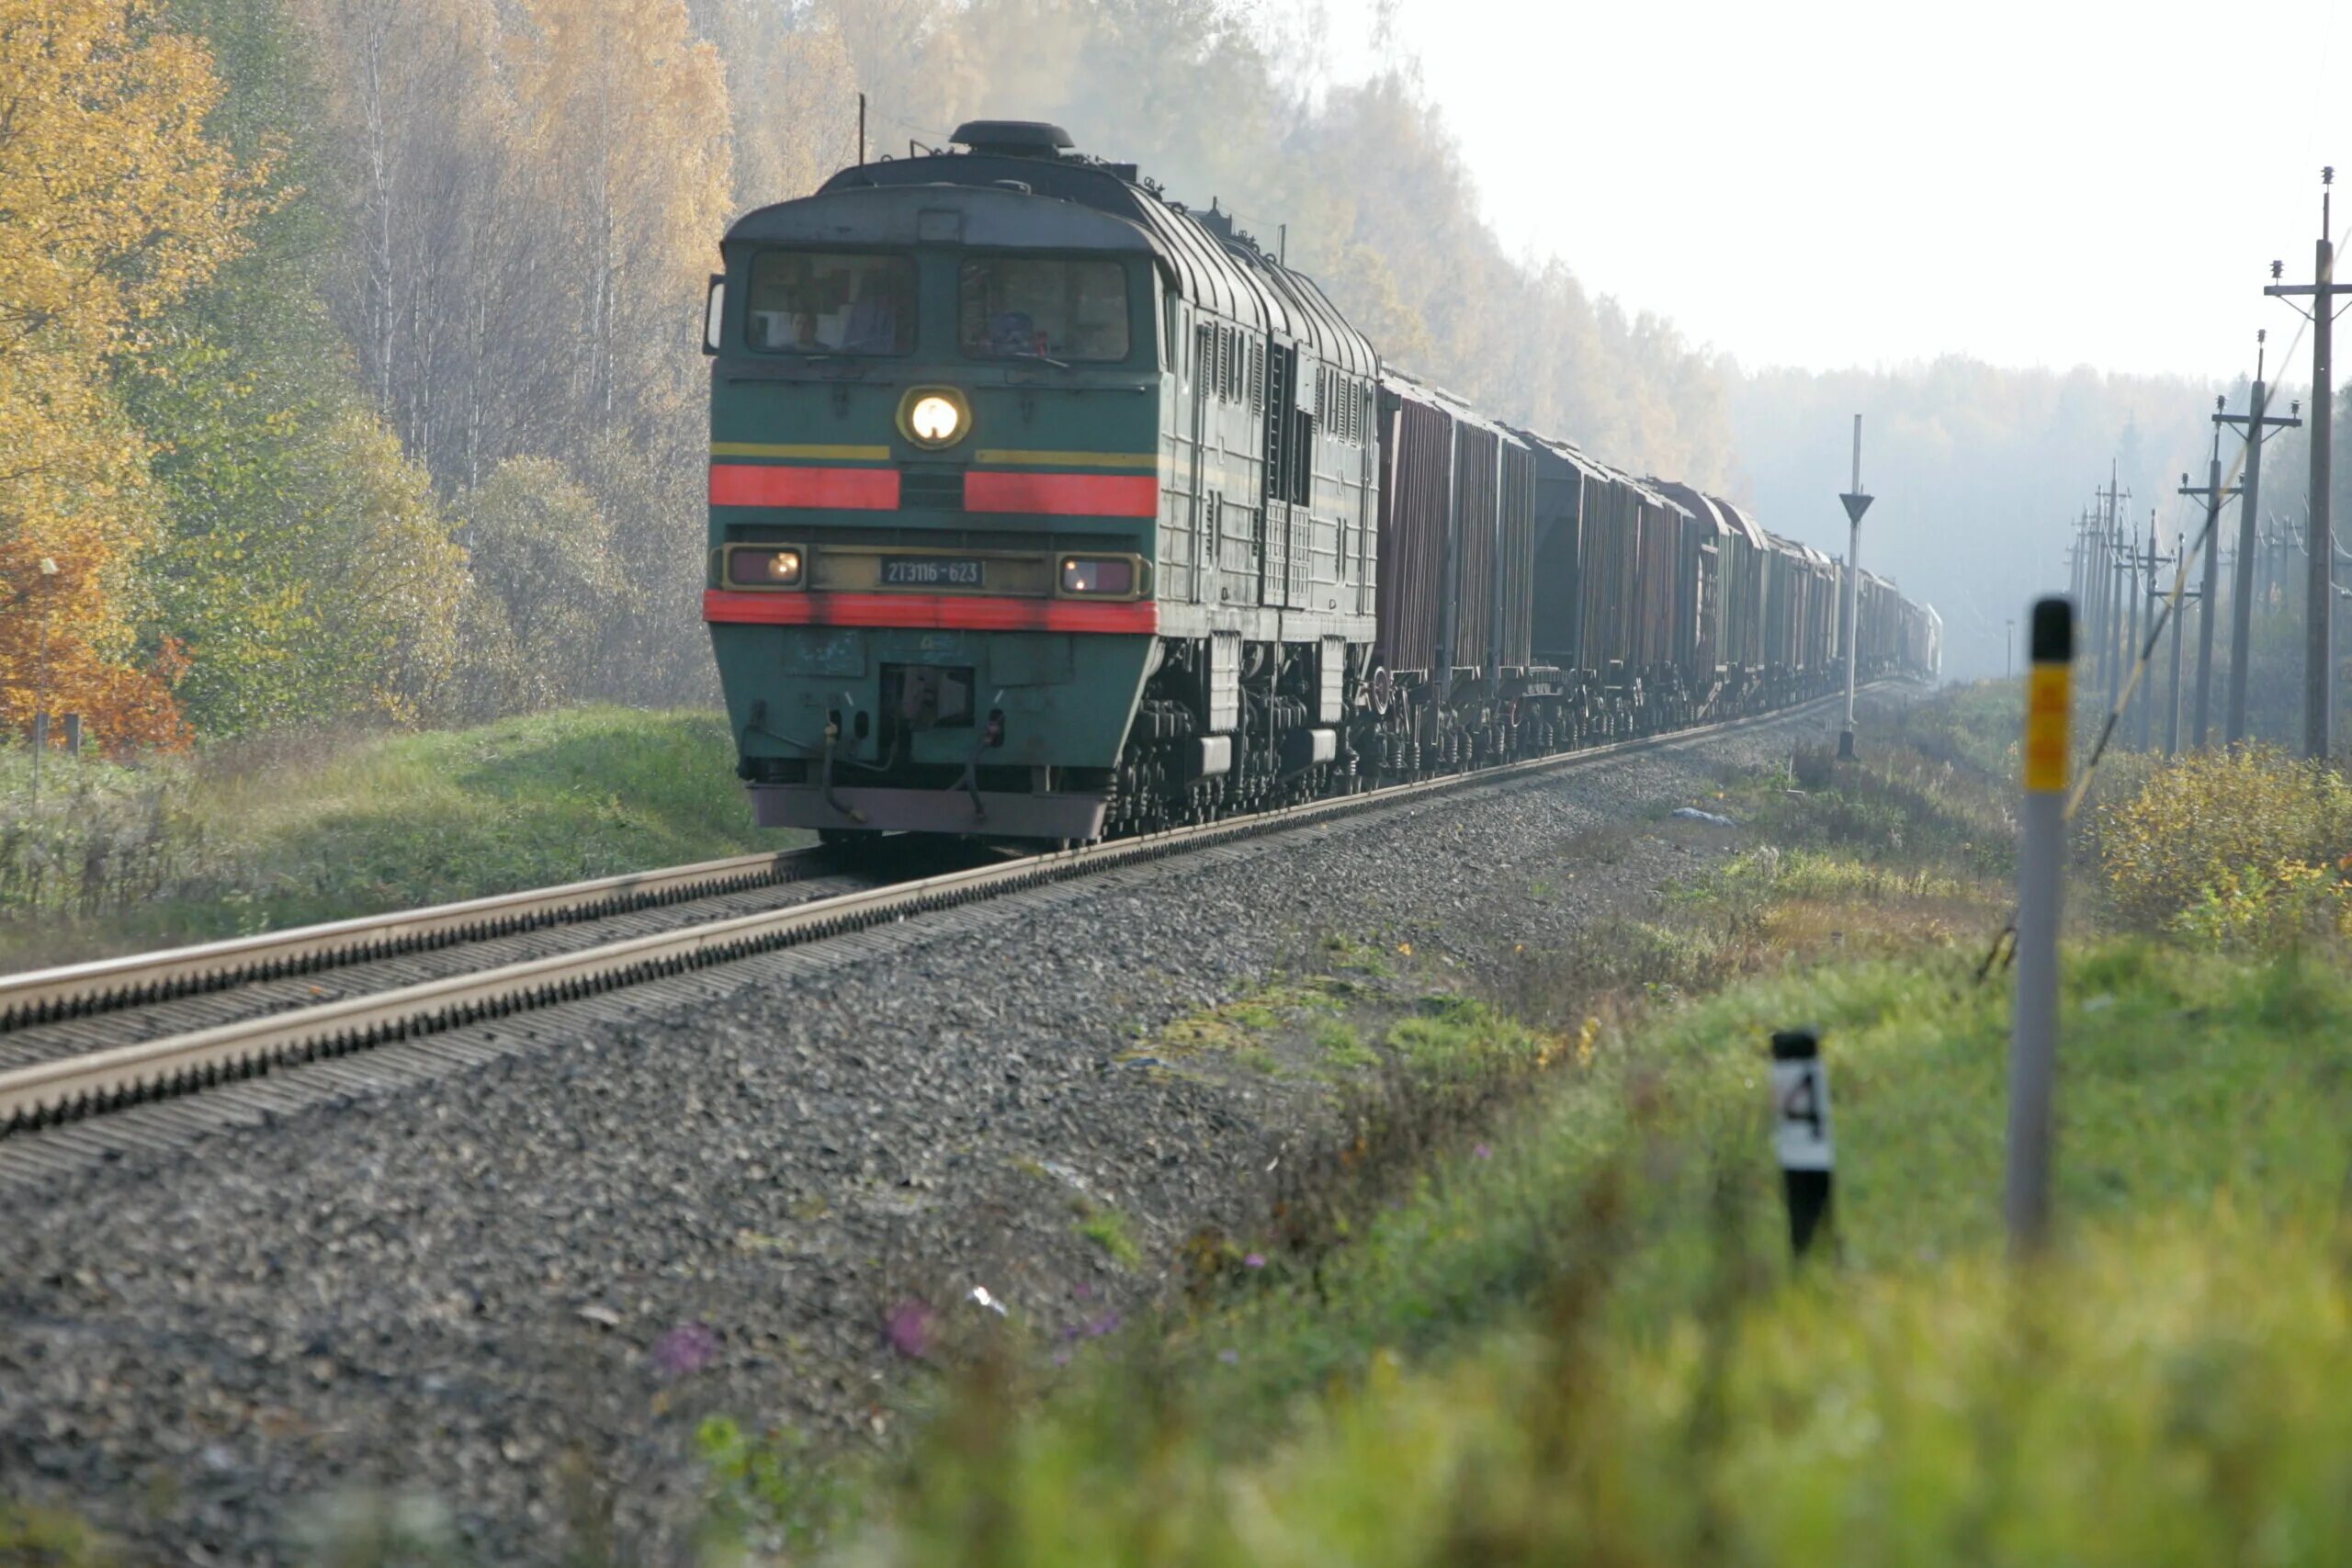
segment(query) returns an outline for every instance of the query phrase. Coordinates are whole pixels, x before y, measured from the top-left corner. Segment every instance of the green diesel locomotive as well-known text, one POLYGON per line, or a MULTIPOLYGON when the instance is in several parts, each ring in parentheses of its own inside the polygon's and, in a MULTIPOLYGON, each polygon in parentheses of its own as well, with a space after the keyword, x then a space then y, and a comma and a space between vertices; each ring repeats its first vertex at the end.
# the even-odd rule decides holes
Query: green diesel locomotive
POLYGON ((1139 182, 1134 168, 1070 156, 1067 134, 1046 125, 978 122, 955 133, 965 152, 870 164, 841 173, 814 196, 751 212, 729 232, 706 330, 713 362, 710 570, 706 613, 760 822, 840 831, 892 829, 1074 840, 1318 789, 1337 763, 1344 691, 1373 641, 1375 354, 1310 282, 1250 250, 1221 214, 1189 214, 1139 182))

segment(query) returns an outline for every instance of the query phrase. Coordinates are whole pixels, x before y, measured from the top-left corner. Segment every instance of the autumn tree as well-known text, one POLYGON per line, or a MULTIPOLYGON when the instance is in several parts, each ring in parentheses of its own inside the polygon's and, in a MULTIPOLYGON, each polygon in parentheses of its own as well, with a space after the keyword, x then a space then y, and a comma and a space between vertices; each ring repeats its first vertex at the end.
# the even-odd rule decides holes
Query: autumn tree
POLYGON ((20 728, 40 705, 84 712, 108 743, 176 740, 181 723, 158 671, 134 662, 139 559, 153 540, 157 513, 146 469, 151 446, 122 412, 109 373, 145 353, 153 318, 236 254, 251 200, 232 156, 205 130, 222 89, 202 45, 163 27, 145 0, 0 0, 0 723, 20 728))
POLYGON ((262 170, 266 209, 248 226, 249 248, 153 324, 145 363, 124 380, 127 405, 158 448, 152 466, 165 516, 147 567, 156 630, 179 641, 187 663, 176 691, 189 721, 205 733, 238 733, 298 723, 425 713, 448 669, 457 606, 465 591, 463 561, 421 467, 405 455, 360 381, 356 357, 328 310, 328 289, 344 252, 347 217, 333 198, 315 50, 281 0, 170 0, 172 22, 208 42, 229 85, 212 123, 240 159, 262 170))
POLYGON ((538 457, 510 459, 481 487, 458 501, 476 591, 468 603, 458 699, 461 711, 474 717, 545 707, 609 692, 614 624, 628 595, 611 525, 593 494, 555 460, 538 457))
POLYGON ((727 94, 716 50, 692 36, 684 0, 525 0, 526 31, 515 39, 518 126, 530 206, 542 395, 554 396, 572 416, 564 434, 571 442, 623 429, 643 434, 659 422, 686 415, 704 276, 730 209, 727 94))
POLYGON ((557 439, 567 413, 515 394, 537 360, 533 333, 545 324, 532 213, 521 186, 513 108, 501 64, 504 43, 496 7, 481 0, 301 0, 319 51, 322 95, 335 139, 316 183, 332 186, 345 214, 344 252, 328 288, 334 316, 356 353, 364 384, 413 457, 449 489, 480 484, 503 458, 557 439))

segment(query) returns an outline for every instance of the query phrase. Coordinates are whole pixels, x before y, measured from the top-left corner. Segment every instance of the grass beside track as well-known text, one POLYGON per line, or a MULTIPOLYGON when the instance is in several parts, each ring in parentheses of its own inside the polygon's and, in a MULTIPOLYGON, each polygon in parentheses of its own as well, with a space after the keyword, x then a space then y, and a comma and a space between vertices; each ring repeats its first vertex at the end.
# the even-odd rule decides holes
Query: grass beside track
POLYGON ((2352 1559, 2351 1237, 2339 1218, 2352 1100, 2352 979, 2335 949, 2230 956, 2131 935, 2086 933, 2067 955, 2055 1251, 2033 1269, 2010 1267, 1999 1224, 2008 987, 1973 974, 2006 905, 2005 755, 1986 730, 2015 716, 1974 697, 1876 736, 1862 770, 1837 770, 1800 795, 1777 777, 1734 781, 1702 805, 1744 818, 1760 840, 1566 953, 1532 955, 1490 998, 1404 993, 1432 979, 1373 938, 1333 941, 1330 976, 1286 976, 1182 1032, 1227 1064, 1265 1051, 1295 1072, 1372 1059, 1429 1084, 1511 1085, 1404 1128, 1363 1116, 1312 1193, 1291 1192, 1263 1238, 1210 1239, 1177 1261, 1188 1299, 1158 1325, 1055 1370, 1015 1332, 986 1343, 936 1387, 937 1410, 910 1452, 854 1485, 802 1474, 723 1423, 712 1435, 714 1518, 725 1537, 857 1563, 1153 1564, 2333 1562, 2352 1559), (1794 1021, 1823 1029, 1840 1152, 1837 1254, 1792 1267, 1765 1127, 1766 1035, 1794 1021), (1384 1139, 1416 1146, 1380 1175, 1384 1139))
POLYGON ((254 932, 805 842, 807 836, 756 829, 737 780, 724 717, 712 713, 572 709, 458 731, 249 744, 133 770, 93 761, 49 763, 36 807, 23 753, 0 757, 0 970, 254 932))

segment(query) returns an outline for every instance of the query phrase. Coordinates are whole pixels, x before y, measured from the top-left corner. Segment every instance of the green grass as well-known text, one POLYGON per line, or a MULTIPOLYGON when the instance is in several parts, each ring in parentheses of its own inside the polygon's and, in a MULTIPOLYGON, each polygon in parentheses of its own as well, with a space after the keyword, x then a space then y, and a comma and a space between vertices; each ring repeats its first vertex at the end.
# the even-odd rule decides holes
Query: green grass
MULTIPOLYGON (((1866 736, 1866 762, 1798 795, 1773 778, 1726 781, 1724 798, 1769 842, 1698 875, 1650 911, 1596 922, 1569 952, 1530 954, 1510 1006, 1434 995, 1322 1019, 1312 1034, 1326 1056, 1360 1050, 1408 1070, 1415 1098, 1453 1093, 1453 1118, 1387 1110, 1388 1168, 1373 1181, 1363 1136, 1282 1195, 1264 1240, 1223 1242, 1184 1308, 1057 1377, 1030 1369, 1015 1339, 956 1380, 912 1453, 865 1494, 865 1524, 833 1527, 851 1561, 887 1563, 1390 1564, 1509 1563, 2324 1563, 2352 1560, 2352 1235, 2340 1217, 2352 1114, 2352 979, 2331 947, 2258 961, 2120 936, 2088 936, 2067 956, 2052 1250, 2030 1269, 2010 1262, 2001 1216, 2008 987, 1973 975, 2007 900, 2001 723, 2015 688, 1909 714, 1902 735, 1866 736), (1766 1128, 1769 1032, 1799 1022, 1823 1031, 1840 1161, 1835 1243, 1802 1269, 1792 1262, 1766 1128), (1500 1073, 1521 1086, 1507 1095, 1458 1092, 1500 1073)), ((1385 950, 1368 940, 1330 939, 1335 967, 1385 950)))
POLYGON ((2062 1241, 2042 1269, 2009 1269, 1999 1230, 2004 1002, 1938 962, 1884 962, 1763 977, 1657 1017, 1555 1079, 1482 1144, 1433 1159, 1405 1200, 1374 1213, 1342 1247, 1247 1272, 1217 1305, 1084 1369, 1025 1417, 983 1427, 959 1411, 981 1388, 965 1385, 890 1488, 879 1562, 1431 1564, 1457 1562, 2216 1562, 2259 1535, 2265 1562, 2328 1563, 2352 1551, 2352 1414, 2339 1395, 2352 1371, 2352 1296, 2336 1212, 2352 1094, 2352 980, 2292 959, 2253 967, 2124 942, 2086 950, 2071 964, 2057 1196, 2062 1241), (1842 1258, 1800 1272, 1786 1258, 1776 1176, 1761 1133, 1765 1031, 1800 1018, 1823 1028, 1836 1101, 1842 1258))
MULTIPOLYGON (((137 772, 96 762, 47 768, 40 811, 20 810, 0 832, 0 965, 14 967, 172 942, 213 938, 784 846, 804 837, 753 829, 722 716, 702 712, 648 712, 602 707, 570 710, 456 731, 235 747, 137 772)), ((0 771, 0 791, 18 800, 28 784, 21 755, 0 771)))
POLYGON ((1318 1021, 1314 1030, 1314 1043, 1332 1068, 1350 1071, 1376 1066, 1380 1059, 1363 1042, 1356 1025, 1343 1019, 1328 1019, 1318 1021))
POLYGON ((1115 1209, 1103 1207, 1092 1210, 1081 1218, 1077 1226, 1080 1235, 1094 1244, 1114 1262, 1124 1269, 1135 1269, 1140 1265, 1143 1255, 1133 1238, 1125 1215, 1115 1209))

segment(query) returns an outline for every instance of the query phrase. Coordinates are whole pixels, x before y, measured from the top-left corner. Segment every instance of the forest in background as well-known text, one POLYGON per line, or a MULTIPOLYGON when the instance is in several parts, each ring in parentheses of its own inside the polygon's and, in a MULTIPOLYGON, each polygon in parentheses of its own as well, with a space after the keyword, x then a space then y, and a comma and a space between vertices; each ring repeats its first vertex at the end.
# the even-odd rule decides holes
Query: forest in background
POLYGON ((1390 358, 1502 414, 1572 438, 1617 464, 1746 492, 1777 529, 1822 541, 1815 491, 1839 480, 1852 405, 1890 411, 1870 472, 1886 479, 1887 567, 1917 588, 2022 599, 2026 538, 2055 539, 2108 451, 2136 438, 2154 458, 2196 434, 2195 388, 1945 364, 1880 378, 1743 374, 1661 320, 1587 295, 1565 265, 1509 255, 1483 218, 1476 182, 1405 61, 1342 84, 1322 71, 1316 12, 1177 0, 0 0, 0 78, 21 110, 0 128, 0 732, 21 733, 36 706, 80 713, 113 749, 325 725, 456 723, 602 696, 641 705, 706 701, 713 691, 699 612, 704 421, 696 335, 702 281, 732 212, 805 192, 855 155, 857 93, 867 93, 875 153, 940 142, 966 117, 1045 118, 1069 125, 1083 150, 1138 162, 1186 202, 1216 200, 1322 282, 1390 358))

